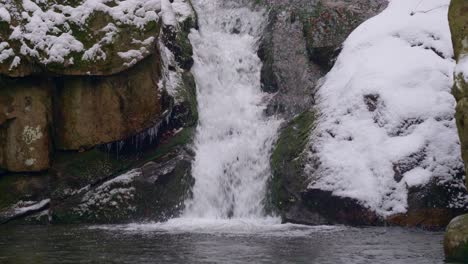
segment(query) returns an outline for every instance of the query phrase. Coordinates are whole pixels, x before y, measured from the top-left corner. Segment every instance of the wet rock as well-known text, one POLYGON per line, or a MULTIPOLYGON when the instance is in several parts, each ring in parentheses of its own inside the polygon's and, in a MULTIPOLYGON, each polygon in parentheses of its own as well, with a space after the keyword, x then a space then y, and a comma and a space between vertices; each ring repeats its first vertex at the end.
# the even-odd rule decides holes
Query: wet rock
MULTIPOLYGON (((174 33, 175 38, 166 38, 164 30, 160 36, 159 25, 155 24, 157 32, 151 41, 140 43, 136 38, 131 41, 136 45, 148 45, 149 53, 135 59, 121 69, 114 69, 109 65, 114 58, 109 58, 104 64, 96 63, 91 67, 104 67, 103 71, 93 70, 83 73, 67 72, 67 76, 56 73, 53 63, 49 64, 44 76, 50 76, 51 85, 48 96, 51 105, 48 114, 51 121, 48 125, 51 151, 45 157, 51 157, 50 167, 38 176, 44 183, 43 188, 26 200, 25 206, 49 199, 46 206, 21 214, 10 223, 119 223, 143 220, 163 220, 178 213, 183 207, 183 202, 190 193, 189 189, 192 183, 190 170, 193 154, 190 148, 193 136, 194 127, 198 121, 195 82, 190 72, 192 52, 188 36, 192 27, 196 27, 196 14, 185 17, 175 12, 178 25, 169 26, 174 33), (160 51, 167 48, 176 60, 168 65, 161 56, 160 51), (107 75, 115 70, 119 73, 107 75), (176 77, 168 80, 167 76, 176 77)), ((4 139, 3 127, 17 119, 11 106, 15 96, 3 96, 5 88, 0 89, 0 142, 4 139)), ((11 195, 2 195, 0 199, 0 214, 6 214, 20 202, 21 195, 11 191, 11 195)), ((38 65, 39 69, 29 71, 21 66, 8 74, 26 75, 37 70, 44 74, 42 66, 38 65)), ((1 190, 3 178, 16 179, 3 169, 0 176, 0 193, 7 193, 1 190)), ((33 182, 32 173, 27 173, 21 186, 27 186, 33 182)), ((23 90, 15 82, 12 88, 14 94, 23 90)), ((134 34, 147 33, 146 28, 139 28, 134 34)), ((0 165, 6 156, 0 150, 0 165)), ((20 83, 34 77, 18 78, 20 83)), ((119 43, 114 52, 125 43, 119 43)), ((71 71, 73 66, 64 65, 71 71)), ((126 34, 130 38, 134 38, 133 34, 126 34)), ((107 21, 104 17, 95 19, 107 21)), ((5 189, 12 188, 9 183, 5 189)))
POLYGON ((444 249, 445 255, 447 260, 452 261, 457 261, 464 262, 468 260, 468 215, 462 215, 452 220, 447 228, 444 240, 444 249))
POLYGON ((36 175, 16 174, 6 174, 1 176, 0 177, 0 201, 0 224, 8 223, 15 220, 29 215, 48 207, 50 200, 47 198, 49 178, 45 175, 41 174, 36 175))
POLYGON ((159 146, 156 152, 152 151, 145 155, 151 160, 139 166, 133 165, 130 171, 115 174, 105 180, 75 191, 72 196, 64 200, 53 201, 50 211, 51 218, 53 223, 124 223, 138 221, 163 221, 175 216, 183 209, 183 203, 190 193, 189 191, 193 183, 191 176, 191 163, 194 155, 187 147, 191 140, 193 130, 188 129, 181 132, 159 146))
MULTIPOLYGON (((383 219, 374 212, 363 206, 357 200, 345 197, 334 196, 332 192, 315 189, 307 189, 302 195, 306 211, 312 212, 321 216, 321 218, 325 220, 325 224, 343 224, 356 226, 369 225, 380 225, 383 223, 383 219)), ((309 223, 315 225, 322 223, 316 223, 312 221, 309 223)))

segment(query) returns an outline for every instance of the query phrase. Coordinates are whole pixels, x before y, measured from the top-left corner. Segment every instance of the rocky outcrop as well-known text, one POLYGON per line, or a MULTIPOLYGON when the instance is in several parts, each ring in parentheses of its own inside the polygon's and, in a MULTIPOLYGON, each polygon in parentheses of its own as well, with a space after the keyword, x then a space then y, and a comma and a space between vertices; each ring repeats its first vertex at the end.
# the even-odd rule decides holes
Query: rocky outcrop
POLYGON ((0 104, 2 108, 0 118, 0 141, 4 143, 0 152, 0 168, 12 172, 25 171, 34 172, 49 169, 51 162, 50 158, 55 150, 86 150, 98 145, 124 140, 152 128, 156 129, 169 115, 174 107, 179 106, 173 94, 168 95, 168 90, 178 90, 167 82, 163 72, 169 71, 161 52, 166 53, 166 46, 173 50, 178 64, 183 65, 179 70, 185 79, 177 83, 183 85, 190 82, 188 71, 193 63, 191 46, 187 38, 190 28, 196 27, 196 17, 188 1, 179 1, 174 4, 166 0, 138 1, 121 1, 116 4, 80 1, 71 3, 64 3, 51 0, 38 2, 28 1, 21 2, 5 1, 0 13, 0 104))
POLYGON ((182 207, 192 182, 190 170, 193 154, 190 148, 194 129, 198 119, 195 82, 190 70, 193 63, 191 45, 188 39, 189 31, 197 26, 196 16, 189 1, 124 1, 109 5, 100 3, 85 5, 80 1, 67 4, 50 1, 16 3, 8 1, 0 10, 0 43, 20 29, 23 34, 19 40, 10 37, 8 43, 0 45, 0 149, 0 188, 13 190, 40 182, 37 188, 28 188, 0 198, 0 223, 120 223, 138 220, 163 219, 176 214, 182 207), (30 34, 33 21, 43 26, 42 21, 57 28, 46 28, 37 34, 30 34), (23 9, 25 13, 21 19, 14 13, 23 9), (82 49, 73 50, 79 41, 83 45, 82 49), (24 178, 14 171, 27 172, 24 178), (10 66, 18 56, 18 65, 10 66), (30 46, 38 42, 44 45, 30 46))
POLYGON ((305 154, 311 132, 315 125, 316 114, 313 108, 315 91, 319 81, 333 65, 343 42, 352 31, 361 23, 385 8, 387 1, 374 0, 340 1, 283 1, 269 0, 262 3, 270 9, 269 20, 259 53, 260 57, 264 63, 262 70, 263 91, 274 93, 266 113, 280 115, 286 119, 271 157, 272 177, 270 184, 270 202, 286 222, 309 224, 351 224, 360 225, 381 223, 382 219, 352 199, 342 199, 322 190, 308 190, 308 178, 304 171, 305 164, 318 163, 305 154))
POLYGON ((315 88, 319 79, 323 77, 332 66, 342 44, 349 34, 360 24, 369 18, 379 13, 387 5, 387 1, 381 0, 327 1, 329 0, 311 1, 298 0, 294 1, 266 0, 261 2, 261 6, 266 6, 269 11, 268 23, 260 46, 259 55, 263 62, 262 75, 263 90, 274 94, 267 110, 269 114, 277 114, 285 117, 289 120, 296 115, 308 110, 314 102, 315 88))
MULTIPOLYGON (((456 119, 461 145, 462 157, 465 164, 465 171, 468 166, 468 130, 466 126, 468 119, 468 69, 467 65, 468 47, 468 2, 461 0, 452 0, 450 5, 449 14, 449 19, 453 42, 455 59, 457 60, 457 65, 454 76, 455 81, 453 93, 457 101, 456 114, 456 119)), ((466 262, 468 259, 468 215, 465 214, 452 220, 447 228, 444 241, 444 248, 446 259, 450 261, 457 261, 466 262)), ((466 183, 468 187, 468 177, 466 183)))
MULTIPOLYGON (((332 67, 343 42, 354 28, 373 15, 381 11, 386 5, 386 1, 307 1, 293 1, 275 14, 275 8, 270 13, 270 21, 260 54, 264 62, 264 90, 274 92, 268 113, 278 113, 287 119, 274 148, 271 163, 273 176, 270 184, 272 205, 279 209, 279 213, 286 222, 311 224, 390 225, 417 227, 434 230, 445 228, 452 218, 465 212, 466 202, 466 188, 460 184, 464 172, 462 167, 454 165, 449 174, 454 177, 449 181, 437 175, 422 186, 405 186, 407 193, 405 200, 407 204, 405 213, 381 215, 371 209, 360 200, 338 195, 333 192, 310 186, 321 177, 320 173, 314 173, 322 166, 312 142, 308 143, 308 138, 316 124, 316 119, 320 114, 320 109, 314 109, 315 100, 314 96, 316 87, 321 85, 320 79, 332 67), (289 44, 281 46, 275 46, 275 41, 289 44), (319 114, 310 116, 311 111, 319 114)), ((420 165, 421 161, 415 156, 394 165, 395 180, 401 182, 402 174, 420 165)), ((370 112, 376 111, 377 98, 371 96, 363 98, 370 112)), ((273 5, 287 5, 281 1, 266 1, 273 5)), ((332 138, 334 132, 329 132, 332 138)))
MULTIPOLYGON (((65 190, 61 187, 55 188, 56 192, 52 199, 50 208, 47 213, 50 217, 50 223, 125 223, 137 221, 162 221, 176 216, 184 207, 183 203, 190 193, 190 189, 193 184, 193 180, 191 176, 191 163, 194 156, 189 147, 194 129, 186 128, 159 145, 159 149, 143 152, 138 160, 128 161, 123 171, 102 179, 81 187, 71 186, 65 190)), ((38 216, 32 216, 31 220, 38 216)), ((82 179, 80 183, 86 182, 82 179)))

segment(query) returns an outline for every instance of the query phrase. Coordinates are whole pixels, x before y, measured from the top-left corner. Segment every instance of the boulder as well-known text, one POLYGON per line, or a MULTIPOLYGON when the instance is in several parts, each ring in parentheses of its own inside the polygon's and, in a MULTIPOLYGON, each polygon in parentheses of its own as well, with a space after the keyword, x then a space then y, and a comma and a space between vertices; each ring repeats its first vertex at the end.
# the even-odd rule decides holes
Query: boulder
POLYGON ((466 214, 457 217, 452 220, 448 226, 447 229, 444 240, 444 249, 445 255, 447 260, 452 261, 459 261, 465 264, 468 259, 468 215, 466 214))
MULTIPOLYGON (((450 181, 438 176, 423 185, 408 187, 407 206, 405 214, 381 215, 366 206, 363 202, 328 191, 309 187, 322 178, 319 170, 321 163, 313 142, 309 142, 309 137, 314 131, 316 116, 313 110, 315 89, 320 83, 319 79, 334 65, 333 55, 329 52, 338 50, 351 31, 368 18, 383 10, 387 1, 289 1, 269 0, 270 5, 284 7, 275 13, 275 8, 270 13, 270 19, 259 55, 264 61, 264 69, 262 73, 270 83, 264 83, 264 88, 275 93, 268 109, 269 114, 279 113, 287 120, 280 132, 278 139, 274 147, 271 160, 272 176, 270 184, 270 199, 272 206, 282 217, 283 221, 315 225, 320 224, 379 225, 385 224, 439 230, 445 228, 452 218, 466 212, 466 188, 459 183, 464 174, 462 166, 454 166, 450 172, 453 177, 450 181)), ((395 180, 401 182, 402 174, 418 166, 421 162, 418 153, 394 164, 395 180)), ((375 102, 379 99, 369 95, 368 102, 369 111, 375 111, 375 102)))

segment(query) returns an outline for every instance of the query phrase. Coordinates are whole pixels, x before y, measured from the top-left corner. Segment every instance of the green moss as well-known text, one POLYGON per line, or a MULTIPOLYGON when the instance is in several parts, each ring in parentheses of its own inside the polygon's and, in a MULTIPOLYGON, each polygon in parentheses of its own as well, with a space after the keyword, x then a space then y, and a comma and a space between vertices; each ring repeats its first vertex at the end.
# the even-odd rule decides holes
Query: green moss
POLYGON ((306 111, 295 118, 284 128, 281 131, 277 142, 274 148, 271 159, 272 177, 270 184, 270 200, 273 206, 283 211, 288 207, 290 203, 295 202, 294 193, 299 193, 305 186, 305 179, 303 176, 303 154, 313 127, 315 119, 315 113, 306 111))
POLYGON ((194 78, 191 72, 185 71, 182 75, 182 81, 180 85, 177 90, 176 100, 178 101, 178 113, 174 116, 174 120, 177 122, 177 126, 184 127, 191 127, 196 125, 198 120, 198 112, 196 92, 196 86, 194 78))
POLYGON ((467 37, 468 35, 468 2, 465 0, 452 0, 450 5, 449 14, 449 19, 453 42, 454 48, 455 57, 458 58, 460 57, 460 54, 468 52, 468 46, 462 42, 468 41, 467 37))
MULTIPOLYGON (((454 48, 455 58, 459 61, 464 56, 468 55, 468 2, 464 0, 452 0, 450 5, 448 17, 449 16, 450 27, 452 35, 452 40, 454 48)), ((461 74, 455 77, 455 84, 452 92, 457 101, 456 118, 459 135, 461 143, 462 155, 466 167, 468 163, 468 128, 466 127, 468 123, 468 85, 465 81, 465 76, 461 74)), ((468 177, 466 183, 468 187, 468 177)))
POLYGON ((185 128, 177 134, 169 139, 168 141, 163 143, 153 152, 148 157, 143 160, 143 162, 140 162, 141 165, 149 161, 156 160, 161 157, 167 154, 171 151, 174 150, 175 147, 179 146, 183 146, 191 143, 194 134, 195 128, 193 127, 188 127, 190 128, 185 128))
POLYGON ((190 70, 190 69, 193 64, 193 49, 188 37, 190 31, 180 31, 176 33, 175 44, 175 48, 176 48, 174 53, 176 61, 180 64, 182 68, 186 70, 190 70))

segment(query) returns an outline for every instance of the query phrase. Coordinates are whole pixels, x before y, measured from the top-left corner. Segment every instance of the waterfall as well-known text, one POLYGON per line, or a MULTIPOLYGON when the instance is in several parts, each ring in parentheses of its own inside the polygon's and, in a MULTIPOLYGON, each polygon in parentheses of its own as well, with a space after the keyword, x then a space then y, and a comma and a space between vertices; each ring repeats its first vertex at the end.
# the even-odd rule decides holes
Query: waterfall
POLYGON ((195 180, 192 199, 186 202, 184 217, 215 219, 242 218, 260 218, 264 216, 264 200, 266 193, 266 184, 270 175, 269 161, 272 144, 279 126, 279 120, 265 117, 266 97, 261 90, 260 72, 262 64, 257 55, 259 41, 265 22, 265 12, 256 11, 221 0, 194 0, 193 4, 199 15, 199 30, 190 33, 190 39, 193 46, 195 63, 192 70, 196 80, 198 92, 199 124, 195 138, 195 150, 196 154, 192 169, 195 180))

